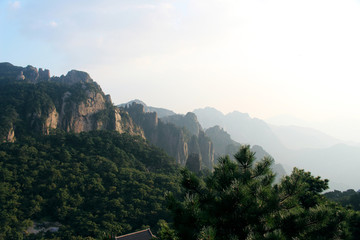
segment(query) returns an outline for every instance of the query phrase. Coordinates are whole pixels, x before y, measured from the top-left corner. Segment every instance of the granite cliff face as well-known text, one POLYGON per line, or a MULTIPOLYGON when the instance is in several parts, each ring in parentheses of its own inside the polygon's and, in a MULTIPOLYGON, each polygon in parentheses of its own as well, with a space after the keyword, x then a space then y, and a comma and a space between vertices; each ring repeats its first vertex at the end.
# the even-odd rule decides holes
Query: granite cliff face
POLYGON ((166 120, 158 119, 156 112, 146 112, 144 106, 135 102, 130 105, 125 105, 124 110, 128 112, 135 123, 143 128, 147 140, 166 151, 169 155, 175 158, 180 165, 186 165, 190 156, 192 155, 191 159, 195 159, 193 154, 197 154, 201 162, 201 166, 199 168, 205 168, 212 169, 214 161, 214 151, 212 142, 205 134, 198 123, 194 114, 189 114, 185 116, 177 115, 175 117, 167 118, 166 120), (181 123, 181 119, 185 119, 185 123, 181 123), (186 126, 193 126, 189 130, 186 126), (171 122, 174 118, 176 122, 171 122))
POLYGON ((8 63, 0 63, 0 86, 2 107, 1 111, 4 113, 0 120, 2 128, 0 133, 2 137, 3 141, 14 141, 17 133, 27 132, 48 134, 52 131, 59 129, 69 132, 73 132, 77 133, 85 131, 100 130, 115 130, 121 133, 127 132, 133 135, 139 135, 144 136, 143 132, 140 127, 135 125, 130 117, 126 112, 114 107, 109 96, 104 94, 98 84, 92 80, 88 74, 84 72, 73 70, 69 72, 66 76, 56 77, 51 77, 48 70, 37 69, 31 66, 24 68, 14 66, 8 63))

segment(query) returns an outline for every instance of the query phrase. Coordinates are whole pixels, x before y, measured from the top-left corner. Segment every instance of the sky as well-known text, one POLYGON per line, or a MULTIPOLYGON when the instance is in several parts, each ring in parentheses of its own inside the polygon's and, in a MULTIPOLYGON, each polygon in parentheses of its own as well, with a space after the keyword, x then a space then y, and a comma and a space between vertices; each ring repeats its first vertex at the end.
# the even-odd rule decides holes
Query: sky
POLYGON ((182 114, 208 105, 226 113, 236 110, 261 119, 271 119, 272 123, 295 124, 316 128, 341 139, 360 143, 360 0, 162 0, 60 0, 20 0, 16 1, 0 0, 0 62, 8 62, 20 66, 32 66, 49 69, 52 75, 58 76, 74 69, 85 71, 101 86, 105 93, 110 94, 114 103, 119 104, 135 99, 140 99, 149 105, 167 108, 182 114))

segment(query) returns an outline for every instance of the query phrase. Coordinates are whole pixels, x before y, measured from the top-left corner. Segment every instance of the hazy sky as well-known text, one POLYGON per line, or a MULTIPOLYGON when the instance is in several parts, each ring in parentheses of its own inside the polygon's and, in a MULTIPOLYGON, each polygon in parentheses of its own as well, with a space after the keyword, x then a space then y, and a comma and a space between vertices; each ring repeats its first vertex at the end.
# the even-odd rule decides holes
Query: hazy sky
POLYGON ((0 0, 0 60, 23 66, 30 64, 36 67, 48 68, 53 75, 61 75, 72 69, 87 71, 102 87, 105 92, 110 94, 115 104, 139 98, 149 105, 168 108, 181 113, 205 106, 212 106, 226 113, 235 110, 248 113, 252 116, 265 119, 278 115, 288 115, 311 122, 307 126, 313 126, 343 139, 360 142, 360 1, 356 0, 187 0, 76 0, 22 0, 16 1, 0 0))

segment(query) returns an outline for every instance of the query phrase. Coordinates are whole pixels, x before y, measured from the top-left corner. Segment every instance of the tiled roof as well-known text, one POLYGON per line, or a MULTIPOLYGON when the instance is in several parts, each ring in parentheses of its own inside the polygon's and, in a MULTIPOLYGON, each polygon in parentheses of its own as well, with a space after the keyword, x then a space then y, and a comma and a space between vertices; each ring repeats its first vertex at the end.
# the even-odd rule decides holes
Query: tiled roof
POLYGON ((152 233, 150 229, 145 229, 140 231, 128 234, 116 237, 115 236, 115 240, 149 240, 155 237, 152 233))

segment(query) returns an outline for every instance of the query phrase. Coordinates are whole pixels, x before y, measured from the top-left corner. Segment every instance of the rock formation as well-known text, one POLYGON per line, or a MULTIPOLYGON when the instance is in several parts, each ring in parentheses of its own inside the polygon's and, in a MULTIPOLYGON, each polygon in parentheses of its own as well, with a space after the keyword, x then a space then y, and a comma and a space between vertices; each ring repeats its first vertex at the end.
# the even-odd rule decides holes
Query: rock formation
POLYGON ((161 148, 171 156, 175 158, 179 164, 185 166, 191 154, 197 154, 202 161, 201 168, 207 168, 211 170, 213 168, 214 158, 214 149, 211 141, 204 133, 194 114, 190 113, 184 116, 180 115, 167 117, 166 120, 158 119, 156 112, 146 112, 144 105, 134 102, 129 105, 125 105, 124 110, 128 112, 135 123, 143 128, 146 139, 155 145, 161 148))
MULTIPOLYGON (((69 132, 78 132, 97 130, 115 130, 121 133, 126 132, 133 135, 139 135, 144 136, 142 129, 134 124, 128 113, 114 107, 109 96, 105 95, 98 84, 92 80, 88 74, 80 71, 72 70, 65 76, 57 77, 51 77, 48 70, 37 69, 31 66, 24 68, 14 66, 8 63, 0 63, 0 78, 2 91, 17 100, 18 104, 10 103, 11 109, 14 109, 15 114, 2 109, 4 117, 1 120, 4 126, 8 126, 8 129, 3 130, 1 138, 5 141, 14 141, 17 131, 28 132, 40 132, 44 134, 48 134, 55 129, 60 129, 69 132), (10 88, 14 83, 25 94, 16 96, 16 92, 6 92, 6 88, 10 88), (19 84, 16 80, 24 81, 24 84, 19 84)), ((7 102, 5 98, 3 102, 7 102)))

